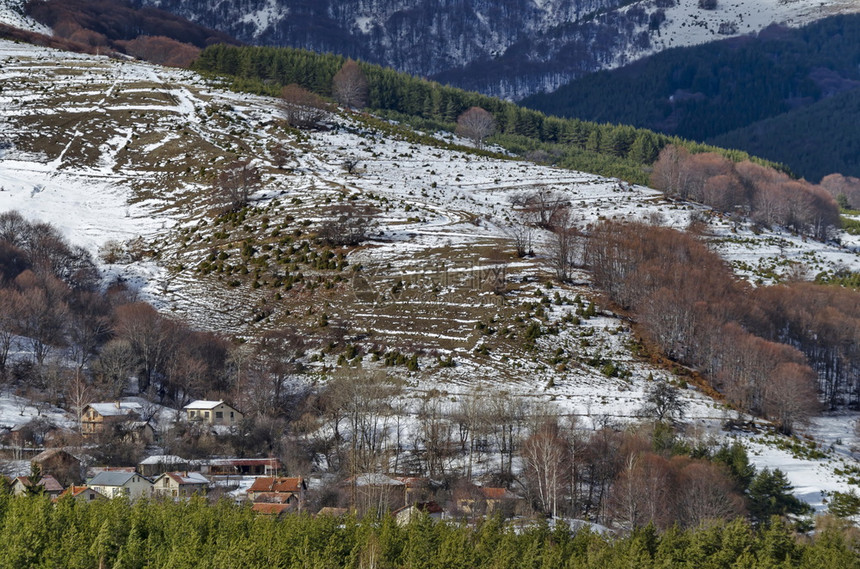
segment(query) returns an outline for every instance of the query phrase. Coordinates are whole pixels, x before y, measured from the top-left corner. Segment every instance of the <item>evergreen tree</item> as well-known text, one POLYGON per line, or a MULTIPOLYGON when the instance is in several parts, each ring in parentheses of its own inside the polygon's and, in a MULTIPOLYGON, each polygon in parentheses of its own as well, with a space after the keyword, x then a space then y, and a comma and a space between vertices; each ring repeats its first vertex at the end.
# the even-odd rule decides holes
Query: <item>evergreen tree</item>
POLYGON ((811 510, 810 506, 797 498, 791 493, 793 487, 789 482, 785 474, 779 469, 770 470, 765 467, 751 482, 748 492, 748 504, 750 516, 755 523, 763 523, 769 521, 772 516, 804 515, 811 510))

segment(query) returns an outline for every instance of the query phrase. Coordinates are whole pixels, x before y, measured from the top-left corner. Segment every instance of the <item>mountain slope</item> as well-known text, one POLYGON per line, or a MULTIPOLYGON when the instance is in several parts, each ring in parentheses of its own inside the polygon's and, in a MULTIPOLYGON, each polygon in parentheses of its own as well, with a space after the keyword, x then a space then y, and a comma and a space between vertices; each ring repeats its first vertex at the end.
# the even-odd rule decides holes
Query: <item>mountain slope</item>
MULTIPOLYGON (((828 98, 860 90, 860 72, 856 63, 860 57, 860 15, 847 15, 827 19, 797 30, 773 26, 754 37, 726 40, 705 46, 669 50, 621 69, 596 74, 576 81, 551 94, 534 96, 522 101, 527 106, 557 115, 630 124, 698 140, 711 140, 725 133, 780 114, 780 123, 789 124, 798 110, 828 98)), ((800 114, 793 129, 800 139, 785 141, 790 145, 812 143, 803 139, 808 134, 814 138, 817 133, 834 141, 850 139, 850 126, 857 120, 844 103, 838 120, 827 122, 808 132, 799 126, 804 120, 800 114)), ((847 165, 822 151, 811 160, 796 152, 787 150, 778 154, 799 174, 817 179, 847 165)), ((750 144, 741 136, 732 138, 733 147, 753 151, 763 148, 762 144, 750 144)), ((771 158, 775 157, 773 140, 768 143, 771 158)), ((856 172, 856 165, 848 158, 849 171, 856 172)), ((857 95, 845 94, 844 99, 849 100, 857 95)))
MULTIPOLYGON (((18 208, 28 217, 56 223, 70 239, 98 254, 111 240, 136 242, 141 261, 102 262, 107 275, 126 278, 166 312, 183 316, 200 328, 221 330, 247 338, 279 330, 293 330, 304 339, 303 381, 322 381, 333 368, 353 365, 394 375, 407 385, 405 413, 414 416, 422 399, 434 393, 456 401, 481 384, 534 401, 549 402, 596 427, 602 421, 635 421, 650 377, 671 373, 633 355, 634 336, 626 321, 600 308, 586 272, 576 272, 574 285, 552 285, 546 251, 549 233, 535 233, 537 256, 520 259, 513 254, 511 197, 538 188, 561 193, 573 202, 576 224, 583 227, 605 218, 654 221, 683 227, 700 208, 663 201, 656 191, 584 173, 477 155, 451 135, 424 137, 370 117, 333 113, 325 131, 295 131, 285 126, 273 99, 223 91, 193 73, 0 42, 0 79, 8 86, 0 96, 0 134, 8 141, 0 156, 0 209, 18 208), (230 213, 212 187, 217 173, 235 157, 253 157, 264 182, 251 196, 251 207, 230 213), (327 247, 313 236, 348 205, 372 207, 377 225, 368 242, 356 247, 327 247), (276 143, 288 152, 286 162, 278 165, 276 143), (343 165, 349 160, 360 163, 351 173, 343 165), (40 89, 49 80, 63 88, 40 89)), ((818 272, 860 267, 860 260, 852 251, 709 217, 714 247, 749 278, 771 278, 799 260, 818 272)), ((845 476, 837 473, 855 440, 845 419, 817 427, 837 449, 825 459, 799 460, 758 436, 748 436, 756 464, 784 467, 806 499, 821 507, 822 490, 846 489, 845 476)), ((694 387, 681 390, 693 425, 717 436, 728 411, 694 387)))
POLYGON ((858 12, 860 8, 853 0, 747 0, 717 3, 716 10, 700 10, 697 0, 566 0, 506 2, 502 5, 486 0, 440 4, 423 0, 393 0, 326 2, 308 2, 297 0, 223 0, 214 3, 197 0, 136 0, 136 4, 157 6, 213 28, 220 29, 248 43, 300 47, 316 51, 339 53, 492 95, 516 99, 538 91, 549 92, 579 76, 600 69, 612 68, 670 47, 699 44, 720 38, 755 32, 777 21, 796 26, 834 14, 858 12))

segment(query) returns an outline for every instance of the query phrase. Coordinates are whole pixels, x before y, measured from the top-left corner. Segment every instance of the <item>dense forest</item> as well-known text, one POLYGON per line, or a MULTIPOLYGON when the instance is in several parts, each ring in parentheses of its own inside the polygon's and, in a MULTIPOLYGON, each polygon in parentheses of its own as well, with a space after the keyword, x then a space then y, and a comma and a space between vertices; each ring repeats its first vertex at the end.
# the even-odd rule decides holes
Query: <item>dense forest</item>
POLYGON ((696 47, 671 49, 618 70, 593 73, 550 94, 533 96, 522 102, 525 106, 561 116, 634 125, 695 140, 726 144, 788 164, 796 173, 816 179, 833 172, 858 175, 856 160, 844 160, 843 155, 856 156, 856 151, 857 89, 860 85, 860 45, 855 40, 860 34, 860 15, 846 15, 826 19, 795 31, 773 26, 752 37, 735 38, 696 47), (820 138, 828 142, 820 148, 813 141, 820 138), (763 124, 759 122, 779 114, 779 118, 763 124), (832 155, 829 149, 840 149, 832 155))
MULTIPOLYGON (((662 148, 670 143, 696 151, 718 152, 736 161, 751 159, 746 153, 715 148, 632 127, 556 118, 498 99, 445 86, 374 65, 358 63, 369 83, 369 96, 366 106, 385 117, 408 122, 414 126, 432 132, 440 130, 453 131, 456 118, 471 107, 481 107, 493 115, 497 127, 491 141, 519 154, 535 156, 557 165, 620 178, 637 183, 648 183, 647 166, 654 162, 662 148)), ((205 49, 193 65, 193 69, 230 77, 230 85, 237 90, 278 96, 283 86, 296 84, 321 96, 332 97, 332 80, 346 60, 341 57, 285 48, 238 47, 218 45, 205 49)))
POLYGON ((753 526, 741 521, 683 530, 675 528, 659 534, 650 525, 622 537, 580 530, 573 533, 567 525, 535 521, 517 527, 493 518, 475 525, 453 522, 435 522, 425 515, 417 517, 402 527, 390 516, 364 518, 296 515, 280 519, 256 515, 251 509, 222 501, 212 507, 202 498, 181 503, 140 501, 132 505, 121 499, 87 503, 64 497, 55 505, 43 496, 12 498, 0 494, 0 568, 64 567, 70 569, 169 567, 177 569, 199 567, 288 568, 393 568, 426 569, 485 568, 514 569, 667 567, 709 569, 789 567, 815 569, 847 569, 860 567, 856 535, 839 522, 829 521, 810 539, 796 537, 789 526, 779 521, 753 526))
POLYGON ((731 148, 742 148, 755 155, 786 164, 790 164, 793 171, 800 173, 812 180, 817 180, 835 171, 855 176, 860 175, 860 131, 849 126, 860 121, 860 90, 851 90, 798 109, 710 138, 711 143, 731 148))

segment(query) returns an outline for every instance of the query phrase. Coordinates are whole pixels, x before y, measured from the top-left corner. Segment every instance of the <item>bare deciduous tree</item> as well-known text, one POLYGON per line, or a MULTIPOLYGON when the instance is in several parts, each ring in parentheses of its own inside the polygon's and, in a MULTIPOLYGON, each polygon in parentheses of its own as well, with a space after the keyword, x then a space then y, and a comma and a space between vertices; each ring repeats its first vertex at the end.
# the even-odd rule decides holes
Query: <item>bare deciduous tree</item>
POLYGON ((248 159, 242 159, 231 162, 220 171, 216 183, 216 188, 219 198, 226 203, 228 208, 233 212, 244 207, 249 203, 250 195, 260 187, 262 180, 260 170, 248 159))
POLYGON ((286 121, 293 127, 305 129, 318 128, 320 122, 326 115, 328 111, 328 104, 319 96, 296 84, 291 84, 284 87, 281 92, 282 108, 286 121))
POLYGON ((341 104, 348 108, 364 108, 367 104, 369 93, 369 83, 364 73, 356 61, 348 59, 333 78, 332 87, 334 97, 341 104))
POLYGON ((571 221, 569 215, 562 215, 555 225, 549 247, 549 257, 557 278, 563 282, 568 281, 575 266, 582 264, 584 241, 582 234, 579 230, 571 221))
POLYGON ((479 107, 471 107, 465 111, 458 117, 457 122, 456 133, 473 141, 477 148, 482 148, 486 138, 493 134, 495 127, 495 120, 492 114, 485 110, 479 107))
POLYGON ((567 217, 570 203, 566 197, 548 188, 536 188, 535 190, 516 195, 511 200, 512 205, 518 208, 527 223, 545 229, 552 231, 560 221, 568 221, 567 217))
POLYGON ((560 434, 557 420, 550 419, 537 428, 535 432, 522 443, 522 454, 525 465, 525 475, 539 502, 543 512, 550 515, 554 518, 559 515, 560 495, 566 485, 566 477, 570 471, 568 464, 570 457, 568 442, 560 434))

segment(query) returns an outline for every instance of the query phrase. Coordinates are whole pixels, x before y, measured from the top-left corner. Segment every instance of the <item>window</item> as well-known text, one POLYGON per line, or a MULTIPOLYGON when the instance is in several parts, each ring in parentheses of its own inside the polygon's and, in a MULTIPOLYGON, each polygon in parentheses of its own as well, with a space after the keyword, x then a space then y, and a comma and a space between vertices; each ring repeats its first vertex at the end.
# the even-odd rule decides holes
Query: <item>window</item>
POLYGON ((232 423, 234 420, 234 412, 232 411, 230 413, 230 417, 232 423))
POLYGON ((204 413, 204 417, 207 419, 208 419, 210 415, 209 411, 205 411, 204 413))
POLYGON ((219 411, 216 411, 215 414, 215 418, 219 420, 223 419, 223 412, 219 411))

